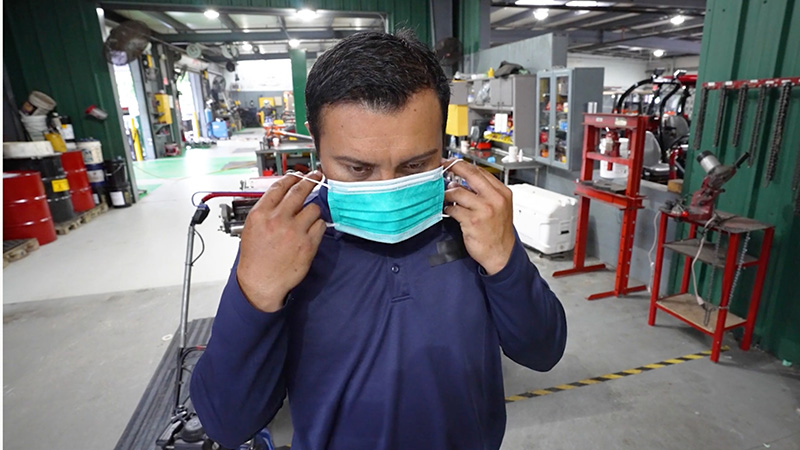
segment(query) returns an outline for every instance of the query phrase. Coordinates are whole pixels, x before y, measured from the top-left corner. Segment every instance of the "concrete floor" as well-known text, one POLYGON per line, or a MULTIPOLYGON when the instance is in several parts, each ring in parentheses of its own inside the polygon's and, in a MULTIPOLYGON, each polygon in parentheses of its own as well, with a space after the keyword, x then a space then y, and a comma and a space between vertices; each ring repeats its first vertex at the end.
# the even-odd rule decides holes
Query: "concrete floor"
MULTIPOLYGON (((50 449, 57 441, 69 447, 104 450, 114 447, 178 324, 186 226, 193 209, 188 197, 197 190, 237 189, 240 180, 256 172, 247 170, 210 175, 224 159, 243 156, 240 148, 258 145, 243 134, 210 150, 193 150, 185 159, 185 171, 166 175, 149 170, 147 185, 159 186, 131 208, 112 211, 3 269, 4 332, 4 448, 50 449)), ((729 335, 730 348, 716 365, 705 358, 601 383, 507 404, 508 422, 503 449, 686 449, 800 449, 800 370, 784 367, 774 357, 756 350, 741 352, 729 335)), ((647 295, 587 302, 584 296, 613 284, 613 273, 598 273, 554 280, 548 275, 571 264, 567 261, 555 261, 530 255, 566 307, 570 332, 565 357, 550 373, 536 373, 504 360, 506 395, 512 395, 612 373, 709 349, 710 339, 665 315, 659 315, 657 327, 646 326, 647 295)), ((200 230, 206 242, 206 252, 195 266, 190 314, 192 318, 213 316, 239 242, 217 230, 220 222, 215 210, 200 230)), ((272 427, 277 445, 289 444, 292 428, 284 408, 272 427)))

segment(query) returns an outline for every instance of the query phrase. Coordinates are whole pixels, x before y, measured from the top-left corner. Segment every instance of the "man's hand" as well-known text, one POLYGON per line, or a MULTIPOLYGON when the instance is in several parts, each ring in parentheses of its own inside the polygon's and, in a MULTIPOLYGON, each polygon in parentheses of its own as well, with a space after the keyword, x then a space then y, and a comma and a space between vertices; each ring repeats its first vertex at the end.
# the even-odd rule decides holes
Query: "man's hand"
MULTIPOLYGON (((484 170, 468 163, 453 164, 450 171, 466 180, 470 188, 469 190, 452 182, 445 193, 445 201, 457 203, 445 208, 444 212, 459 222, 463 235, 466 248, 470 256, 483 267, 487 274, 493 275, 503 269, 510 258, 515 242, 513 226, 512 192, 496 178, 484 170)), ((450 164, 454 160, 448 160, 444 165, 450 164)))
MULTIPOLYGON (((288 292, 300 283, 307 274, 327 226, 320 216, 320 208, 313 203, 303 207, 305 199, 316 185, 298 177, 287 175, 272 185, 251 210, 246 220, 241 240, 237 277, 240 286, 245 296, 254 307, 265 312, 274 312, 280 309, 288 292)), ((319 181, 322 177, 320 172, 314 172, 309 177, 319 181)))

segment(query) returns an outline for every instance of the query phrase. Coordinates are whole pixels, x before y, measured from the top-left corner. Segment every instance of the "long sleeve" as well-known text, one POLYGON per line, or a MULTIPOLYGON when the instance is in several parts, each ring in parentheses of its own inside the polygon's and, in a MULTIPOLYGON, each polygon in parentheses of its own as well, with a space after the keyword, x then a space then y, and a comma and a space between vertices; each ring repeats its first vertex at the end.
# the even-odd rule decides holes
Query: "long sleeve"
POLYGON ((518 236, 508 263, 501 271, 491 276, 484 275, 484 281, 490 312, 496 328, 503 351, 510 358, 516 362, 532 369, 540 371, 548 371, 561 359, 566 345, 567 327, 565 314, 562 304, 546 283, 528 257, 518 236))
POLYGON ((207 348, 194 369, 190 388, 192 401, 207 434, 225 447, 234 448, 250 438, 270 421, 282 404, 286 391, 283 369, 287 353, 288 337, 286 322, 286 307, 274 313, 264 313, 254 308, 246 299, 239 286, 236 277, 237 257, 227 284, 223 292, 207 348))

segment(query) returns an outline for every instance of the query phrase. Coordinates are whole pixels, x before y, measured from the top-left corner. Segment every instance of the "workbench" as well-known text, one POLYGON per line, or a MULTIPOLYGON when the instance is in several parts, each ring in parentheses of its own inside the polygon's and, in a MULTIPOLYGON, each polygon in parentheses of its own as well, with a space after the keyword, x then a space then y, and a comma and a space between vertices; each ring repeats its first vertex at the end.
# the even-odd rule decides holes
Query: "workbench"
POLYGON ((750 347, 769 259, 775 226, 751 219, 719 211, 715 213, 720 219, 704 229, 706 233, 714 232, 720 249, 717 253, 715 243, 707 242, 701 247, 701 240, 697 234, 698 227, 705 227, 706 221, 689 220, 667 210, 662 210, 658 232, 657 249, 653 279, 648 324, 654 326, 657 311, 661 310, 681 320, 696 329, 713 337, 710 360, 718 362, 724 332, 739 327, 746 328, 739 348, 747 351, 750 347), (691 267, 694 257, 700 262, 723 270, 721 294, 718 305, 714 310, 708 312, 696 302, 696 294, 689 293, 691 267), (665 248, 684 256, 682 279, 679 293, 659 298, 661 272, 665 248), (730 300, 735 290, 739 271, 747 267, 756 267, 756 276, 750 296, 747 318, 740 317, 728 311, 730 300), (667 243, 665 237, 669 218, 690 224, 689 238, 667 243), (752 232, 763 233, 758 257, 745 252, 752 232), (727 236, 727 243, 719 243, 723 236, 727 236))
POLYGON ((269 158, 274 158, 276 169, 276 175, 284 175, 284 162, 287 156, 308 153, 310 154, 310 169, 315 171, 317 166, 316 155, 316 149, 313 143, 309 142, 288 142, 282 143, 277 147, 269 148, 263 148, 255 150, 259 175, 263 175, 268 163, 269 158))
POLYGON ((503 173, 503 181, 505 185, 509 185, 510 172, 517 170, 521 170, 532 169, 536 171, 536 179, 535 184, 538 185, 538 171, 543 165, 526 156, 523 157, 523 161, 515 162, 503 163, 502 158, 508 155, 508 152, 495 148, 491 150, 495 160, 494 162, 489 161, 488 158, 481 157, 471 152, 459 153, 456 149, 449 149, 451 154, 460 154, 464 160, 472 161, 473 163, 497 169, 503 173))

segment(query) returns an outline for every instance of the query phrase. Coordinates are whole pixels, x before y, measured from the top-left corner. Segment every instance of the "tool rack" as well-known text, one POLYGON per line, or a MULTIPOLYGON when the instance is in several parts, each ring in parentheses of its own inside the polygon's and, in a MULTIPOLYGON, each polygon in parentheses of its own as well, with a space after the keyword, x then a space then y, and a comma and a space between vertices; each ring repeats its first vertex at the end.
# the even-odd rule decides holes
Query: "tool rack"
POLYGON ((774 226, 756 221, 752 219, 718 211, 715 213, 719 218, 716 225, 710 224, 705 232, 713 231, 719 234, 716 239, 721 239, 722 235, 728 235, 727 248, 718 255, 708 246, 700 250, 700 240, 697 236, 697 228, 706 226, 704 222, 688 220, 662 208, 657 240, 657 249, 648 322, 650 326, 655 325, 656 311, 661 310, 681 320, 696 329, 713 337, 710 360, 718 362, 724 331, 743 326, 745 331, 739 348, 749 350, 751 343, 774 234, 774 226), (691 265, 699 250, 698 261, 723 269, 722 289, 719 304, 715 311, 711 312, 707 324, 704 319, 706 312, 697 302, 695 294, 688 293, 690 279, 691 265), (737 269, 756 266, 756 277, 749 303, 747 317, 743 318, 729 312, 728 307, 734 288, 737 269), (664 249, 669 249, 684 256, 684 262, 680 293, 659 298, 664 249), (688 239, 665 243, 668 222, 669 218, 689 223, 690 227, 688 239), (745 247, 740 252, 739 248, 742 237, 750 232, 763 232, 763 238, 759 255, 755 257, 745 253, 745 247), (724 259, 717 257, 725 254, 724 259))
POLYGON ((573 257, 573 268, 555 272, 553 277, 559 277, 602 270, 606 268, 605 264, 585 265, 585 258, 589 216, 591 200, 597 200, 611 205, 623 211, 623 216, 614 290, 593 294, 587 297, 587 301, 614 296, 621 296, 647 289, 645 285, 629 287, 629 276, 637 213, 643 206, 643 196, 639 195, 645 134, 650 119, 646 116, 636 115, 586 113, 584 117, 583 159, 580 177, 577 181, 575 193, 580 197, 579 202, 576 241, 573 257), (604 164, 611 163, 624 165, 630 168, 624 192, 618 193, 598 188, 593 179, 594 161, 604 164), (627 131, 629 140, 629 154, 627 158, 602 154, 597 151, 600 135, 605 129, 627 131))

